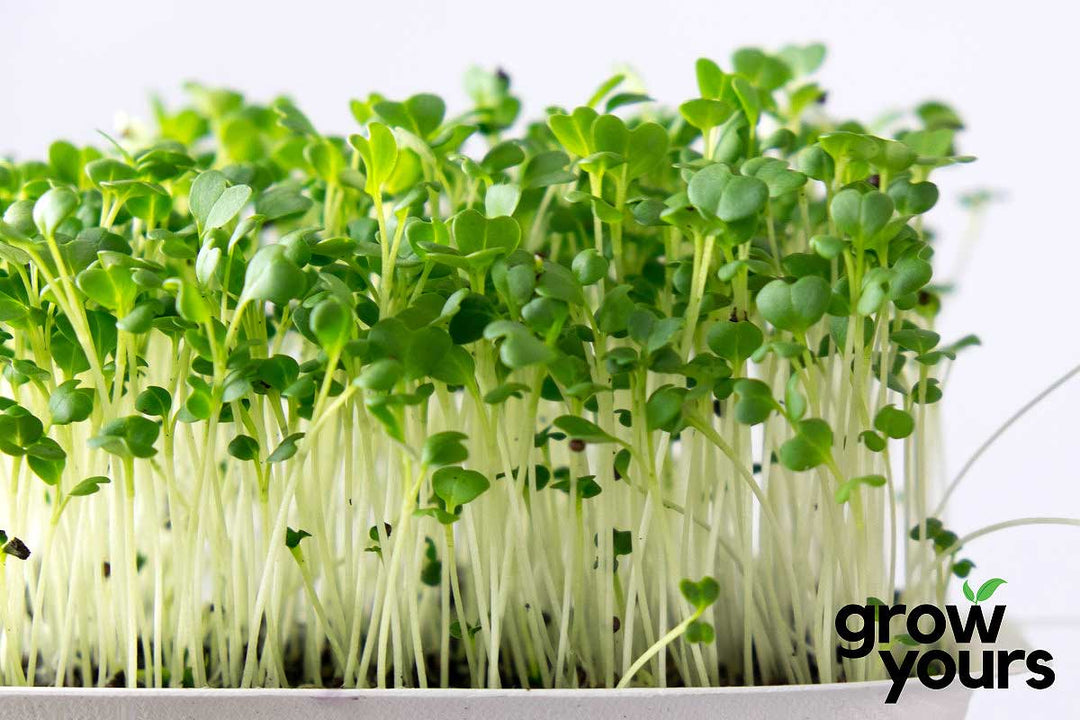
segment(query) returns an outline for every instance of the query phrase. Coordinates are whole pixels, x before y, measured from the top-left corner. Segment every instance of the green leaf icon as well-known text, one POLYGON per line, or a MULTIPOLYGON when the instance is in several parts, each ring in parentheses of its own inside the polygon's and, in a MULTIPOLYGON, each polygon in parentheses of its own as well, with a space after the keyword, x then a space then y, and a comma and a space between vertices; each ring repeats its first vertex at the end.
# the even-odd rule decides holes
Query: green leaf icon
POLYGON ((990 599, 999 586, 1006 583, 1006 581, 1000 578, 992 578, 981 585, 976 595, 975 602, 981 602, 990 599))
POLYGON ((967 580, 965 580, 963 584, 963 592, 966 598, 971 602, 976 602, 976 598, 975 593, 971 588, 967 580))

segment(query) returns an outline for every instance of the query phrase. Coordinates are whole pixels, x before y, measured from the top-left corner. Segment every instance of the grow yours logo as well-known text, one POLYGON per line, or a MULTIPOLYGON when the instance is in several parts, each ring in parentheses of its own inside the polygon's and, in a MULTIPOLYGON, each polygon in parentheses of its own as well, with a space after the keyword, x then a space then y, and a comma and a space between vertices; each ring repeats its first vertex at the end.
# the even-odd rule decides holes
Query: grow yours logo
POLYGON ((845 643, 837 651, 845 658, 865 658, 880 644, 885 645, 878 653, 893 684, 885 700, 886 705, 896 703, 910 678, 915 677, 927 688, 940 690, 958 680, 967 688, 1008 688, 1010 670, 1016 664, 1034 674, 1025 683, 1038 691, 1049 687, 1055 682, 1055 672, 1046 664, 1054 658, 1047 650, 971 650, 964 647, 974 642, 995 644, 1004 619, 1006 605, 994 605, 990 610, 980 602, 988 601, 1004 580, 994 578, 983 583, 976 592, 965 580, 963 594, 972 604, 964 609, 950 603, 943 610, 935 605, 923 604, 910 608, 903 604, 889 606, 871 597, 866 605, 849 604, 840 609, 835 620, 836 632, 845 643), (893 618, 903 618, 907 632, 892 638, 890 626, 893 618), (959 650, 953 654, 938 646, 947 633, 951 633, 959 650), (899 653, 894 649, 898 643, 911 649, 899 653))

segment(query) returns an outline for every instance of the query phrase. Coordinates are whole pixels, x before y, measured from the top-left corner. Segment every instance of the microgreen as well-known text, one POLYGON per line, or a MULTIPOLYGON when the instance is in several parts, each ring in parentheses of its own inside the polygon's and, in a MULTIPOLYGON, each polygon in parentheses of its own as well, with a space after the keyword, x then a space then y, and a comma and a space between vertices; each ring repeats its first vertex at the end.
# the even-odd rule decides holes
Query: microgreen
MULTIPOLYGON (((694 66, 700 96, 666 108, 619 74, 590 96, 526 122, 507 74, 475 69, 466 76, 471 106, 453 113, 436 94, 352 99, 353 126, 328 134, 285 97, 263 104, 231 91, 190 84, 188 105, 155 108, 156 126, 95 147, 56 142, 44 161, 0 162, 0 474, 6 497, 0 561, 3 632, 0 682, 252 687, 337 682, 345 686, 612 687, 637 683, 808 682, 883 677, 876 659, 836 661, 835 609, 868 596, 940 603, 951 575, 967 577, 975 563, 957 554, 973 538, 946 528, 931 505, 935 417, 953 362, 976 338, 942 339, 935 326, 947 289, 936 284, 927 213, 942 201, 935 181, 942 168, 971 160, 957 153, 959 121, 944 103, 928 104, 879 137, 858 121, 828 117, 822 89, 808 77, 823 61, 824 48, 812 45, 773 52, 743 48, 725 66, 704 58, 694 66)), ((996 589, 965 587, 975 603, 996 589)))

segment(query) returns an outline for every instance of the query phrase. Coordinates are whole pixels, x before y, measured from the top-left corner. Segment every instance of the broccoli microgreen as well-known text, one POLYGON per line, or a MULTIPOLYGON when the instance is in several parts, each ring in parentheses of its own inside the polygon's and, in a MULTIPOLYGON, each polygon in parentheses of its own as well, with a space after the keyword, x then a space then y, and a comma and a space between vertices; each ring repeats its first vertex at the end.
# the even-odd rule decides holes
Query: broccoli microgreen
MULTIPOLYGON (((121 674, 128 686, 283 686, 293 682, 356 686, 624 687, 632 683, 811 682, 882 677, 875 659, 835 661, 832 614, 850 598, 899 598, 910 603, 943 600, 951 577, 966 578, 976 565, 957 553, 985 534, 1023 523, 1078 523, 1069 518, 1026 518, 960 535, 936 518, 984 445, 940 499, 929 481, 937 411, 958 355, 978 339, 942 339, 935 320, 949 288, 935 284, 933 238, 924 221, 941 199, 935 182, 943 168, 972 160, 958 152, 960 121, 944 103, 924 104, 879 137, 866 124, 827 115, 824 91, 809 77, 825 58, 822 45, 738 51, 726 67, 704 58, 695 65, 698 95, 672 108, 652 100, 634 78, 615 74, 581 104, 552 108, 530 122, 506 72, 473 69, 466 78, 471 105, 454 114, 437 95, 354 98, 345 134, 325 133, 288 97, 261 104, 229 90, 190 84, 185 106, 155 106, 156 125, 92 147, 56 141, 43 161, 0 161, 0 449, 9 535, 0 532, 0 597, 5 598, 0 682, 110 683, 121 674)), ((989 600, 992 580, 966 596, 989 600)), ((1010 419, 1013 423, 1073 371, 1010 419)))

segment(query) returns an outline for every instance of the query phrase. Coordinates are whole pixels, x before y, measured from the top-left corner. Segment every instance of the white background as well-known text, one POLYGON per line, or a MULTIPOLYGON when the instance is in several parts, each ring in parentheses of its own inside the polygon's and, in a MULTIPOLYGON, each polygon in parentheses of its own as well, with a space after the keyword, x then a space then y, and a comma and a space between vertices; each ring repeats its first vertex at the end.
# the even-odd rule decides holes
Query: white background
MULTIPOLYGON (((939 273, 949 278, 966 221, 955 200, 961 191, 986 186, 1005 197, 989 211, 982 236, 942 320, 945 339, 975 331, 985 344, 961 357, 946 389, 946 461, 953 470, 1019 405, 1080 360, 1080 341, 1075 320, 1080 244, 1074 219, 1078 203, 1073 165, 1078 104, 1074 74, 1078 67, 1077 15, 1070 3, 933 0, 822 2, 805 0, 729 3, 718 0, 592 3, 581 0, 340 3, 125 0, 65 3, 0 0, 0 153, 41 157, 52 138, 91 140, 93 128, 111 129, 117 109, 146 117, 149 91, 174 99, 183 79, 234 86, 259 99, 288 91, 317 124, 329 131, 349 132, 348 99, 376 90, 393 97, 434 90, 461 108, 461 72, 472 63, 504 66, 533 113, 550 104, 580 104, 619 62, 628 62, 642 75, 655 98, 674 103, 694 94, 693 59, 707 55, 724 64, 739 45, 826 41, 831 55, 821 75, 833 114, 866 118, 934 96, 950 100, 970 125, 960 149, 979 156, 979 163, 940 173, 943 196, 934 224, 941 233, 939 273)), ((999 575, 1010 582, 998 592, 1014 621, 1025 617, 1032 640, 1058 658, 1059 683, 1051 690, 984 693, 975 700, 981 718, 1075 711, 1080 681, 1080 530, 1044 527, 1009 531, 970 545, 978 579, 999 575)), ((1071 451, 1080 444, 1076 407, 1080 402, 1080 380, 1076 380, 1009 432, 976 467, 954 503, 949 522, 961 533, 1018 515, 1080 515, 1080 473, 1071 451)))

